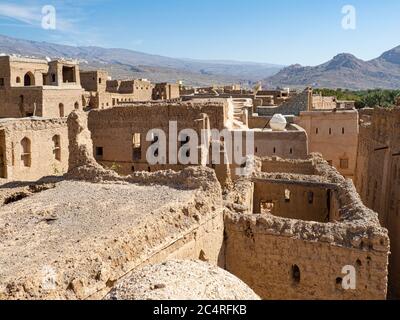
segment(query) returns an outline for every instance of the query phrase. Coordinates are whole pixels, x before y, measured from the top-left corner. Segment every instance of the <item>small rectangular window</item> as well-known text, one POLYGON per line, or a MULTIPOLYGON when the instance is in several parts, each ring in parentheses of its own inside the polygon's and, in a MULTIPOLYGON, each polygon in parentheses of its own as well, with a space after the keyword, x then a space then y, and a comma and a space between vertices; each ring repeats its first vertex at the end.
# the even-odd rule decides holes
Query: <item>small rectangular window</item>
POLYGON ((141 134, 139 133, 134 133, 132 137, 132 144, 133 152, 132 156, 134 162, 135 161, 141 160, 142 156, 141 149, 141 134))
POLYGON ((286 189, 285 192, 285 202, 288 203, 290 202, 290 198, 291 194, 290 190, 286 189))
POLYGON ((97 147, 96 146, 95 151, 96 158, 101 160, 103 157, 103 147, 97 147))
POLYGON ((141 160, 142 156, 141 149, 140 147, 138 148, 134 148, 133 151, 132 158, 133 156, 133 161, 137 161, 141 160))
POLYGON ((319 129, 317 127, 316 129, 316 134, 318 134, 319 133, 319 129))
POLYGON ((308 202, 309 204, 313 204, 314 198, 314 193, 312 192, 308 192, 308 202))
POLYGON ((140 148, 141 146, 141 134, 139 133, 134 133, 133 136, 132 141, 134 149, 135 148, 140 148))
POLYGON ((0 87, 4 86, 5 81, 4 78, 0 78, 0 87))
POLYGON ((345 128, 342 128, 342 134, 345 134, 345 128))
POLYGON ((55 159, 59 161, 61 161, 61 149, 60 136, 58 135, 56 135, 52 138, 53 142, 53 154, 55 159))
POLYGON ((343 169, 348 169, 349 167, 349 160, 347 159, 340 159, 340 168, 343 169))

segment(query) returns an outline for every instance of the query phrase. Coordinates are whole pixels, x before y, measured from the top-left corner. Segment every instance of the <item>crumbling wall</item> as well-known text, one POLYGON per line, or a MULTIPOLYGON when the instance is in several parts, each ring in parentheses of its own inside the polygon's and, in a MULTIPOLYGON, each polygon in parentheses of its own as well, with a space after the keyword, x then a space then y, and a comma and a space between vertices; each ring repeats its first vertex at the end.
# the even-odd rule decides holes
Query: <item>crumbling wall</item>
POLYGON ((68 131, 66 121, 62 119, 22 119, 20 120, 10 120, 0 124, 0 130, 2 130, 4 135, 3 156, 3 177, 10 181, 33 181, 46 176, 57 175, 61 175, 67 171, 69 154, 68 153, 68 140, 67 133, 68 131), (24 140, 29 141, 29 146, 24 150, 22 143, 24 140), (26 162, 22 159, 26 158, 26 162))
POLYGON ((281 104, 277 107, 273 108, 259 108, 257 109, 260 116, 273 116, 274 114, 293 115, 298 116, 301 111, 307 111, 311 109, 312 103, 312 89, 307 89, 302 92, 292 97, 281 104))
POLYGON ((400 190, 399 186, 400 180, 400 108, 387 109, 383 108, 361 110, 361 116, 362 122, 360 128, 360 132, 355 179, 355 183, 358 191, 365 205, 378 213, 381 224, 388 229, 392 244, 389 268, 389 296, 393 298, 400 298, 400 221, 399 217, 400 207, 400 190))
POLYGON ((68 119, 71 157, 69 162, 70 170, 65 179, 52 187, 16 200, 0 208, 0 226, 5 221, 11 222, 7 232, 1 234, 0 249, 0 299, 96 299, 104 297, 112 288, 117 280, 131 272, 148 264, 160 263, 170 259, 199 259, 215 265, 224 266, 223 235, 223 207, 221 187, 213 170, 199 167, 190 167, 180 172, 166 171, 154 173, 139 172, 123 177, 98 165, 93 157, 90 135, 87 125, 87 115, 81 112, 73 112, 68 119), (120 201, 117 210, 111 206, 106 209, 101 204, 114 199, 98 199, 93 196, 93 190, 104 193, 104 189, 114 193, 126 189, 133 193, 148 188, 154 190, 155 186, 162 188, 169 187, 170 192, 177 194, 175 201, 163 202, 156 208, 137 212, 129 196, 121 194, 122 208, 120 201), (54 288, 43 287, 43 266, 51 267, 54 273, 54 288), (15 253, 25 249, 32 254, 21 261, 21 255, 15 253), (14 239, 23 236, 21 242, 14 239), (178 197, 185 194, 184 200, 178 197))
POLYGON ((70 155, 68 163, 68 171, 72 172, 80 167, 89 166, 101 170, 101 166, 97 164, 94 158, 93 153, 93 145, 90 132, 88 129, 88 124, 87 113, 83 112, 84 111, 78 112, 76 111, 69 116, 67 121, 68 125, 69 153, 70 155))
POLYGON ((225 216, 226 248, 226 269, 240 278, 246 283, 263 299, 373 299, 386 299, 387 267, 388 250, 387 244, 381 245, 379 240, 382 235, 376 234, 369 237, 368 230, 352 233, 354 246, 334 242, 341 242, 349 237, 347 229, 318 223, 313 224, 265 215, 257 215, 253 216, 234 214, 225 216), (342 268, 348 265, 354 266, 356 270, 356 290, 344 290, 342 286, 343 277, 342 268), (373 241, 373 249, 369 248, 367 243, 361 250, 360 245, 362 240, 359 235, 369 242, 373 241))
POLYGON ((297 160, 283 159, 276 157, 269 158, 265 158, 261 159, 261 172, 276 173, 280 172, 298 174, 312 175, 316 174, 316 172, 313 155, 311 155, 311 158, 306 160, 297 160))
POLYGON ((263 213, 263 204, 269 204, 273 207, 269 210, 272 215, 286 218, 299 219, 307 221, 328 222, 330 218, 330 194, 329 189, 321 188, 320 186, 291 184, 289 183, 273 183, 261 180, 254 182, 254 206, 253 213, 263 213))
POLYGON ((69 114, 75 110, 83 110, 82 102, 82 98, 85 90, 78 88, 54 88, 48 87, 43 90, 43 101, 41 106, 42 112, 37 116, 48 117, 68 117, 69 114), (62 110, 60 110, 60 105, 61 107, 62 110))
POLYGON ((14 87, 4 90, 0 90, 0 117, 9 118, 18 118, 35 115, 40 116, 42 115, 43 97, 43 92, 40 87, 14 87))
POLYGON ((297 160, 261 159, 265 167, 278 168, 280 160, 283 168, 291 169, 298 162, 308 170, 313 171, 314 175, 295 174, 285 172, 261 173, 256 170, 249 178, 240 180, 236 185, 237 197, 229 196, 227 207, 233 212, 225 215, 226 253, 226 269, 244 281, 264 299, 385 299, 387 292, 387 273, 389 249, 388 231, 380 226, 377 214, 363 205, 351 180, 345 179, 316 154, 309 160, 297 160), (330 206, 330 223, 303 221, 307 208, 299 209, 297 219, 290 219, 269 214, 252 214, 256 209, 258 199, 254 200, 254 209, 249 206, 248 195, 252 187, 251 181, 260 181, 262 179, 267 182, 292 186, 309 184, 314 185, 321 184, 320 188, 331 190, 333 196, 330 206), (347 266, 355 267, 356 273, 356 289, 347 291, 342 285, 346 275, 342 269, 347 266), (315 170, 308 168, 311 162, 315 170))
MULTIPOLYGON (((184 129, 194 129, 201 143, 201 130, 210 128, 220 130, 224 129, 225 119, 225 109, 223 104, 194 104, 158 103, 156 104, 147 104, 107 110, 91 111, 89 115, 88 125, 92 135, 94 148, 101 148, 103 154, 96 159, 104 165, 110 167, 114 166, 120 174, 129 174, 136 171, 151 171, 171 169, 180 171, 184 166, 177 164, 172 164, 169 160, 169 151, 170 124, 173 120, 177 126, 177 134, 184 129), (161 129, 166 135, 167 153, 164 165, 149 165, 146 156, 148 150, 152 142, 146 139, 148 132, 155 129, 161 129), (135 133, 138 138, 137 154, 133 158, 133 137, 135 133)), ((181 146, 178 137, 171 136, 172 141, 176 142, 178 150, 181 146)), ((201 150, 199 150, 199 164, 201 157, 201 150)))
POLYGON ((36 116, 49 118, 58 117, 65 117, 76 108, 82 108, 82 97, 85 91, 80 87, 79 72, 79 67, 75 62, 57 61, 53 61, 49 63, 44 60, 12 57, 5 56, 1 58, 0 65, 0 78, 6 80, 5 86, 0 89, 0 117, 13 117, 17 118, 31 116, 36 116), (63 78, 63 67, 67 67, 74 82, 68 82, 63 78), (25 76, 28 81, 25 84, 25 76))

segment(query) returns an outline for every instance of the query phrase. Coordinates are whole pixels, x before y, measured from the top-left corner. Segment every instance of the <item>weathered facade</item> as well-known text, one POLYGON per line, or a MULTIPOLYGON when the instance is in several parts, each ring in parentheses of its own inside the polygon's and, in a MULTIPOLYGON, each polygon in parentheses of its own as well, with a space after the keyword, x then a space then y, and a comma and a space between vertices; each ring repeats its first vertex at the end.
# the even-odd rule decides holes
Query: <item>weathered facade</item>
POLYGON ((66 119, 45 119, 0 119, 0 177, 9 181, 34 181, 46 176, 61 175, 67 171, 68 165, 68 132, 66 119))
POLYGON ((221 182, 228 178, 236 178, 235 170, 241 165, 237 159, 233 159, 233 147, 242 149, 238 151, 244 160, 247 154, 254 154, 258 156, 280 156, 293 159, 298 158, 303 159, 308 156, 307 136, 305 130, 294 124, 288 124, 287 129, 283 131, 274 131, 269 127, 261 129, 248 129, 247 124, 247 113, 235 110, 235 106, 228 99, 216 99, 193 103, 155 103, 105 110, 91 111, 89 115, 89 128, 92 134, 96 159, 106 167, 115 167, 120 174, 127 174, 137 171, 154 171, 166 169, 180 170, 189 164, 196 165, 207 164, 216 170, 218 178, 221 182), (185 141, 185 130, 194 131, 199 139, 194 143, 198 147, 196 159, 186 164, 179 160, 179 154, 175 154, 175 160, 170 159, 172 145, 179 153, 188 141, 185 141), (162 130, 167 145, 165 156, 156 153, 162 163, 150 164, 148 158, 148 152, 153 145, 158 142, 159 137, 148 136, 152 129, 162 130), (220 137, 213 137, 211 130, 217 130, 219 134, 227 133, 235 145, 226 144, 226 148, 222 147, 220 137), (214 148, 218 148, 218 159, 214 162, 215 158, 214 148), (201 142, 205 131, 207 138, 201 142), (175 122, 176 132, 171 127, 175 122), (230 153, 229 161, 225 161, 230 153), (252 141, 253 145, 246 143, 252 141))
POLYGON ((325 97, 327 96, 322 96, 322 94, 313 94, 313 109, 322 110, 331 110, 336 108, 337 106, 336 97, 331 96, 325 97))
POLYGON ((389 284, 390 296, 394 298, 400 297, 400 221, 399 217, 400 209, 400 120, 400 108, 387 109, 377 108, 378 109, 360 110, 360 116, 363 121, 360 127, 360 131, 355 182, 358 191, 365 205, 379 213, 379 218, 382 225, 388 229, 392 244, 389 269, 389 284))
POLYGON ((389 250, 389 240, 386 229, 380 226, 377 214, 362 204, 351 180, 346 180, 321 158, 315 157, 309 160, 295 160, 263 159, 254 174, 240 180, 236 184, 231 206, 234 212, 225 215, 226 251, 226 269, 244 281, 263 299, 385 299, 387 291, 387 270, 389 250), (351 290, 344 289, 343 284, 346 280, 343 270, 349 267, 356 271, 356 286, 351 290))
POLYGON ((83 90, 80 84, 79 69, 79 65, 74 62, 59 60, 48 62, 44 60, 4 56, 0 58, 0 117, 6 118, 8 117, 17 118, 31 116, 35 116, 52 118, 57 117, 66 117, 74 110, 82 109, 83 105, 83 90))
POLYGON ((313 94, 311 88, 307 88, 302 92, 298 94, 290 96, 290 98, 286 98, 283 102, 277 105, 267 106, 260 106, 256 108, 256 112, 261 116, 273 116, 274 114, 293 115, 299 115, 303 111, 308 111, 312 110, 312 106, 313 94))
POLYGON ((354 109, 351 110, 317 111, 301 112, 299 117, 295 118, 295 123, 306 130, 308 137, 308 141, 309 151, 321 153, 325 159, 339 171, 343 175, 349 178, 353 178, 355 173, 357 155, 359 128, 359 120, 358 111, 354 109))
POLYGON ((134 102, 144 102, 152 100, 153 91, 154 85, 149 81, 144 79, 126 80, 111 80, 111 79, 106 71, 99 70, 95 71, 81 71, 81 83, 83 88, 90 93, 89 106, 92 109, 99 109, 112 108, 110 107, 125 105, 134 102))
MULTIPOLYGON (((99 299, 111 296, 135 295, 123 290, 139 283, 130 281, 141 271, 161 269, 147 266, 173 260, 197 259, 225 269, 236 277, 218 278, 219 284, 229 286, 234 280, 240 292, 248 292, 242 298, 258 299, 238 278, 263 299, 385 299, 386 295, 389 242, 386 229, 380 227, 377 215, 362 204, 350 179, 346 180, 320 157, 315 155, 307 160, 247 159, 246 166, 249 174, 238 180, 230 189, 222 190, 213 170, 199 167, 186 168, 180 172, 164 171, 154 173, 136 172, 126 176, 121 176, 96 164, 86 113, 71 113, 68 121, 69 151, 69 172, 62 180, 0 190, 0 225, 7 225, 0 242, 0 299, 99 299), (353 265, 356 279, 356 288, 346 288, 342 285, 347 281, 342 269, 353 265)), ((221 271, 207 267, 208 271, 200 271, 205 282, 221 271)), ((191 292, 177 286, 180 299, 191 298, 191 292)), ((187 272, 178 265, 168 262, 173 270, 187 272)), ((169 281, 160 293, 171 290, 169 281)), ((199 287, 202 283, 194 285, 193 290, 199 287)))
POLYGON ((154 87, 152 97, 153 100, 170 100, 179 99, 180 97, 180 85, 178 84, 162 83, 156 83, 154 87))
POLYGON ((0 226, 6 225, 7 231, 0 234, 0 299, 99 299, 104 297, 121 277, 146 265, 173 259, 203 259, 214 265, 223 266, 223 214, 224 210, 221 189, 213 171, 209 169, 188 168, 178 173, 170 172, 149 173, 141 172, 120 178, 115 172, 105 170, 95 162, 85 114, 72 114, 69 119, 70 156, 69 161, 69 173, 62 181, 0 190, 0 198, 4 204, 0 209, 0 226))
POLYGON ((362 110, 360 116, 350 103, 313 95, 311 88, 299 93, 288 90, 244 90, 237 86, 214 87, 189 90, 180 100, 181 86, 167 83, 152 84, 146 80, 111 80, 104 70, 80 72, 78 63, 62 60, 51 61, 0 56, 0 122, 0 299, 98 299, 106 297, 136 298, 137 274, 145 282, 164 275, 166 260, 173 271, 186 272, 192 265, 199 277, 196 285, 187 292, 186 284, 177 290, 171 286, 186 274, 168 282, 168 288, 154 295, 145 288, 140 297, 159 297, 173 293, 183 299, 191 298, 195 290, 213 298, 288 299, 385 299, 387 295, 389 254, 391 250, 389 273, 390 297, 399 297, 400 253, 399 243, 400 175, 400 109, 384 110, 362 110), (230 290, 216 294, 203 282, 208 280, 212 287, 227 286, 230 290), (191 263, 176 260, 194 259, 204 261, 191 263), (154 270, 160 273, 148 275, 145 270, 154 270))

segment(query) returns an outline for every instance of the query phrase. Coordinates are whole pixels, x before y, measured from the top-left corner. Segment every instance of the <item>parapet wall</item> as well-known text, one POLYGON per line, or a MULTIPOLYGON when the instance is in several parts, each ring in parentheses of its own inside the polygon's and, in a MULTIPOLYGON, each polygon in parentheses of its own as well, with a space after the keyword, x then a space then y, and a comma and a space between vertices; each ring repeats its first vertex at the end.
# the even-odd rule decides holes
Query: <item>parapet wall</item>
MULTIPOLYGON (((312 175, 282 172, 265 173, 254 173, 249 177, 238 181, 235 186, 238 197, 229 197, 231 213, 225 216, 226 251, 226 269, 242 279, 264 299, 385 299, 387 292, 387 273, 389 249, 388 231, 380 226, 377 214, 363 205, 351 180, 347 180, 315 154, 311 160, 291 161, 275 159, 261 159, 264 169, 270 167, 277 171, 281 161, 281 170, 295 168, 297 162, 305 167, 312 175), (268 214, 253 214, 252 191, 254 179, 263 179, 270 182, 284 183, 290 191, 290 184, 312 185, 319 184, 331 191, 331 220, 326 223, 284 218, 268 214), (356 271, 356 290, 344 290, 342 284, 346 275, 341 272, 345 266, 353 266, 356 271), (308 166, 313 163, 313 170, 308 166)), ((300 216, 306 208, 298 208, 300 216)))
POLYGON ((292 160, 288 159, 284 160, 276 157, 274 158, 265 158, 261 160, 261 172, 276 173, 280 172, 298 174, 312 175, 316 173, 314 162, 312 156, 307 160, 292 160))
MULTIPOLYGON (((333 230, 328 226, 324 227, 320 224, 305 224, 280 218, 275 218, 259 215, 252 216, 246 215, 233 214, 225 216, 226 250, 226 268, 245 282, 259 295, 264 299, 386 299, 386 289, 387 275, 384 271, 387 266, 387 248, 383 247, 373 250, 367 249, 351 248, 333 243, 341 237, 347 237, 347 230, 338 228, 333 230), (344 290, 341 286, 343 279, 342 268, 348 265, 354 266, 356 270, 356 290, 344 290), (301 278, 297 281, 297 275, 292 274, 296 265, 301 278)), ((359 240, 355 235, 354 242, 358 244, 359 240)))

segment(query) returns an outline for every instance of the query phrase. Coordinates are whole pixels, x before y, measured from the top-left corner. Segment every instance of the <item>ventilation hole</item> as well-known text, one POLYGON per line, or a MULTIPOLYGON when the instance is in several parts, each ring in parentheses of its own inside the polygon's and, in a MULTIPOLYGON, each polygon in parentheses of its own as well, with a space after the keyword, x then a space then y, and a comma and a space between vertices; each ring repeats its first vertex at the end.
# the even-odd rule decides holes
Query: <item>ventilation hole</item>
POLYGON ((336 285, 336 289, 340 290, 343 289, 342 282, 343 284, 343 279, 340 277, 338 277, 338 279, 337 277, 335 281, 336 285))
POLYGON ((199 260, 204 262, 208 262, 210 260, 208 260, 206 255, 204 251, 202 250, 201 249, 199 256, 199 260))
POLYGON ((362 263, 360 259, 357 259, 356 263, 358 266, 362 266, 362 263))
POLYGON ((300 283, 301 275, 299 267, 297 265, 293 265, 292 268, 292 277, 294 284, 298 284, 300 283))

